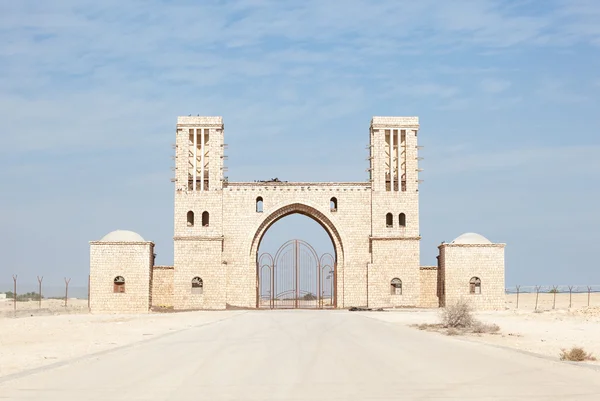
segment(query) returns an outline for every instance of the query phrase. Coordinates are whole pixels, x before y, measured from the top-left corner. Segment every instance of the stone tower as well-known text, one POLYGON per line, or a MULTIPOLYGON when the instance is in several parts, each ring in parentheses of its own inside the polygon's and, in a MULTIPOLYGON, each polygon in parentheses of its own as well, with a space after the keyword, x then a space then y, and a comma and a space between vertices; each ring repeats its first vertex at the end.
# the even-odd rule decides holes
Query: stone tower
POLYGON ((222 117, 193 117, 177 117, 176 154, 174 236, 174 305, 176 309, 213 308, 222 308, 226 287, 225 283, 226 273, 221 264, 221 257, 223 237, 223 188, 224 128, 222 117))
POLYGON ((504 303, 504 244, 495 244, 477 234, 464 234, 451 243, 441 245, 437 266, 420 266, 418 134, 419 122, 418 117, 373 117, 370 124, 370 179, 366 181, 344 182, 290 182, 273 179, 250 182, 233 182, 224 179, 224 127, 222 117, 188 117, 178 117, 176 131, 174 221, 174 266, 154 266, 154 244, 131 232, 118 231, 90 243, 90 291, 92 311, 145 311, 151 306, 177 309, 274 308, 298 307, 317 308, 363 306, 378 307, 433 307, 467 297, 476 309, 501 309, 504 303), (308 216, 325 230, 332 242, 334 253, 327 260, 313 252, 296 252, 294 257, 279 260, 277 255, 258 264, 261 240, 270 227, 282 218, 296 213, 308 216), (275 281, 290 269, 295 273, 289 281, 275 281))
POLYGON ((417 136, 419 126, 418 117, 372 117, 370 131, 370 177, 372 185, 371 198, 371 262, 368 267, 369 283, 369 299, 374 305, 389 304, 389 294, 395 292, 397 296, 392 297, 392 303, 404 305, 418 305, 420 287, 419 268, 419 210, 417 136), (400 279, 401 289, 396 289, 390 282, 394 279, 400 279))

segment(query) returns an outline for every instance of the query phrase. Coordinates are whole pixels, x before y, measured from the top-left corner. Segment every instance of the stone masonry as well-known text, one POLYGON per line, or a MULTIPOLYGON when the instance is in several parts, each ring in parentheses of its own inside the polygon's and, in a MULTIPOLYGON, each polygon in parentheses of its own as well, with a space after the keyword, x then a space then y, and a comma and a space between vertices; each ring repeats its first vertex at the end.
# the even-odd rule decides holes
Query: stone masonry
POLYGON ((462 299, 468 301, 474 309, 485 310, 503 310, 505 306, 505 287, 504 244, 495 244, 478 234, 468 233, 462 235, 450 243, 442 243, 439 247, 439 261, 442 280, 440 306, 449 305, 462 299), (472 280, 479 283, 478 288, 471 284, 472 280))
POLYGON ((102 240, 90 242, 90 309, 95 312, 147 312, 151 305, 151 284, 154 246, 152 242, 145 241, 134 233, 116 231, 105 236, 102 240), (124 277, 124 291, 117 292, 115 286, 115 277, 124 277), (131 238, 127 237, 130 233, 131 238))
POLYGON ((417 117, 373 117, 370 126, 370 179, 365 182, 285 182, 274 180, 263 182, 229 182, 224 176, 224 125, 221 117, 190 117, 178 117, 176 131, 174 225, 174 265, 170 267, 153 266, 153 243, 140 240, 141 236, 131 232, 120 239, 112 233, 112 239, 91 242, 92 311, 146 311, 152 306, 172 307, 177 310, 204 309, 224 309, 230 307, 258 308, 257 253, 262 237, 273 223, 290 214, 300 213, 317 221, 329 234, 335 251, 334 296, 337 308, 353 306, 384 307, 435 307, 450 299, 449 285, 464 285, 464 279, 454 274, 461 268, 467 276, 472 271, 487 279, 487 274, 480 269, 488 268, 503 270, 485 283, 486 291, 495 285, 493 295, 480 297, 476 307, 485 308, 499 304, 498 289, 504 289, 504 264, 495 253, 494 261, 480 266, 481 253, 468 246, 464 254, 440 248, 440 260, 453 261, 436 267, 420 267, 420 257, 418 151, 417 140, 419 122, 417 117), (126 295, 114 293, 112 280, 119 275, 126 277, 126 295), (440 296, 443 282, 446 286, 445 296, 440 296))

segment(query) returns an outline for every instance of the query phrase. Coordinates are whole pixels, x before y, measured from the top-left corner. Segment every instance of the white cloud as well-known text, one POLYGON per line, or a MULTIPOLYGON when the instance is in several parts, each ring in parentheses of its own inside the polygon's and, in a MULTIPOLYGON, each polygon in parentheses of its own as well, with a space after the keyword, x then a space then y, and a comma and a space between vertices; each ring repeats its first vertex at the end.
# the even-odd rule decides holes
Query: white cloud
POLYGON ((600 151, 600 145, 588 146, 538 147, 517 148, 495 151, 488 151, 472 148, 463 152, 450 152, 438 153, 428 157, 431 161, 427 169, 431 175, 443 175, 468 172, 476 173, 507 172, 517 172, 526 175, 543 173, 547 175, 549 171, 563 175, 578 174, 585 174, 600 175, 600 160, 597 156, 600 151))
MULTIPOLYGON (((415 58, 449 54, 471 48, 500 49, 518 44, 539 44, 543 36, 559 34, 563 25, 553 23, 560 19, 589 21, 594 14, 594 2, 566 3, 557 9, 541 8, 538 13, 523 14, 499 1, 412 2, 382 1, 375 7, 367 0, 350 0, 344 3, 309 0, 301 2, 257 1, 216 1, 175 3, 107 0, 103 2, 64 1, 58 3, 25 1, 4 3, 0 15, 3 30, 0 34, 0 72, 6 79, 0 85, 1 116, 10 134, 0 138, 3 149, 20 150, 122 144, 128 137, 133 142, 142 140, 147 131, 157 124, 156 116, 202 111, 217 113, 233 110, 239 115, 257 115, 276 108, 284 111, 274 118, 284 121, 309 116, 339 116, 361 110, 370 102, 397 94, 445 102, 437 108, 460 111, 477 100, 462 96, 462 86, 433 76, 436 63, 425 76, 414 75, 420 68, 414 64, 415 58), (29 127, 26 134, 19 132, 25 119, 29 127), (366 84, 375 95, 366 100, 366 84), (301 104, 307 97, 315 100, 301 104)), ((571 43, 595 40, 594 29, 568 30, 566 37, 571 43)), ((489 93, 500 93, 508 88, 509 82, 488 77, 482 81, 482 88, 489 93)), ((484 72, 491 68, 465 65, 463 70, 484 72)))

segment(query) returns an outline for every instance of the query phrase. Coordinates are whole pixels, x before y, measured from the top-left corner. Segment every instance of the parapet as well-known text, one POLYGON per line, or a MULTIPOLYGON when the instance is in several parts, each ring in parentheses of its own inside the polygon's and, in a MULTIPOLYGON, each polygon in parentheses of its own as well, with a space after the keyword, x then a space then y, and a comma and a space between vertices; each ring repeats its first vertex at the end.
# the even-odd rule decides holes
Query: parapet
POLYGON ((220 116, 179 116, 177 119, 177 127, 197 127, 199 126, 204 127, 223 127, 223 118, 220 116))
POLYGON ((416 116, 409 117, 411 116, 404 117, 398 116, 395 117, 393 116, 384 117, 386 116, 373 116, 371 122, 371 128, 375 129, 392 128, 400 128, 419 129, 419 118, 416 116))

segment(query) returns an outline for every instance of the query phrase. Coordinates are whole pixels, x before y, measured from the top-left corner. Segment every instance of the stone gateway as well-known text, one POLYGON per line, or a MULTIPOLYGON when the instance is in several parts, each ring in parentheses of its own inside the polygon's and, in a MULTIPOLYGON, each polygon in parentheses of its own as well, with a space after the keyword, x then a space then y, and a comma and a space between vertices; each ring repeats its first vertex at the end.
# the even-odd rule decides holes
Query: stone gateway
MULTIPOLYGON (((174 266, 158 266, 154 264, 154 243, 131 231, 117 230, 90 244, 90 307, 92 312, 146 312, 154 308, 169 308, 180 310, 271 307, 281 301, 276 293, 268 291, 270 299, 264 304, 258 251, 261 239, 270 226, 283 217, 296 213, 310 217, 320 224, 331 238, 334 250, 327 285, 317 280, 318 292, 305 300, 315 300, 317 308, 325 305, 319 297, 327 291, 331 307, 439 307, 462 298, 468 299, 476 309, 504 309, 504 244, 494 244, 479 234, 468 233, 440 246, 437 266, 420 266, 418 132, 418 117, 373 117, 370 126, 370 179, 366 182, 283 182, 277 179, 261 182, 229 182, 224 176, 224 125, 221 117, 178 117, 176 131, 174 225, 174 266)), ((294 307, 298 307, 299 285, 296 278, 296 290, 285 296, 295 298, 294 307)))

